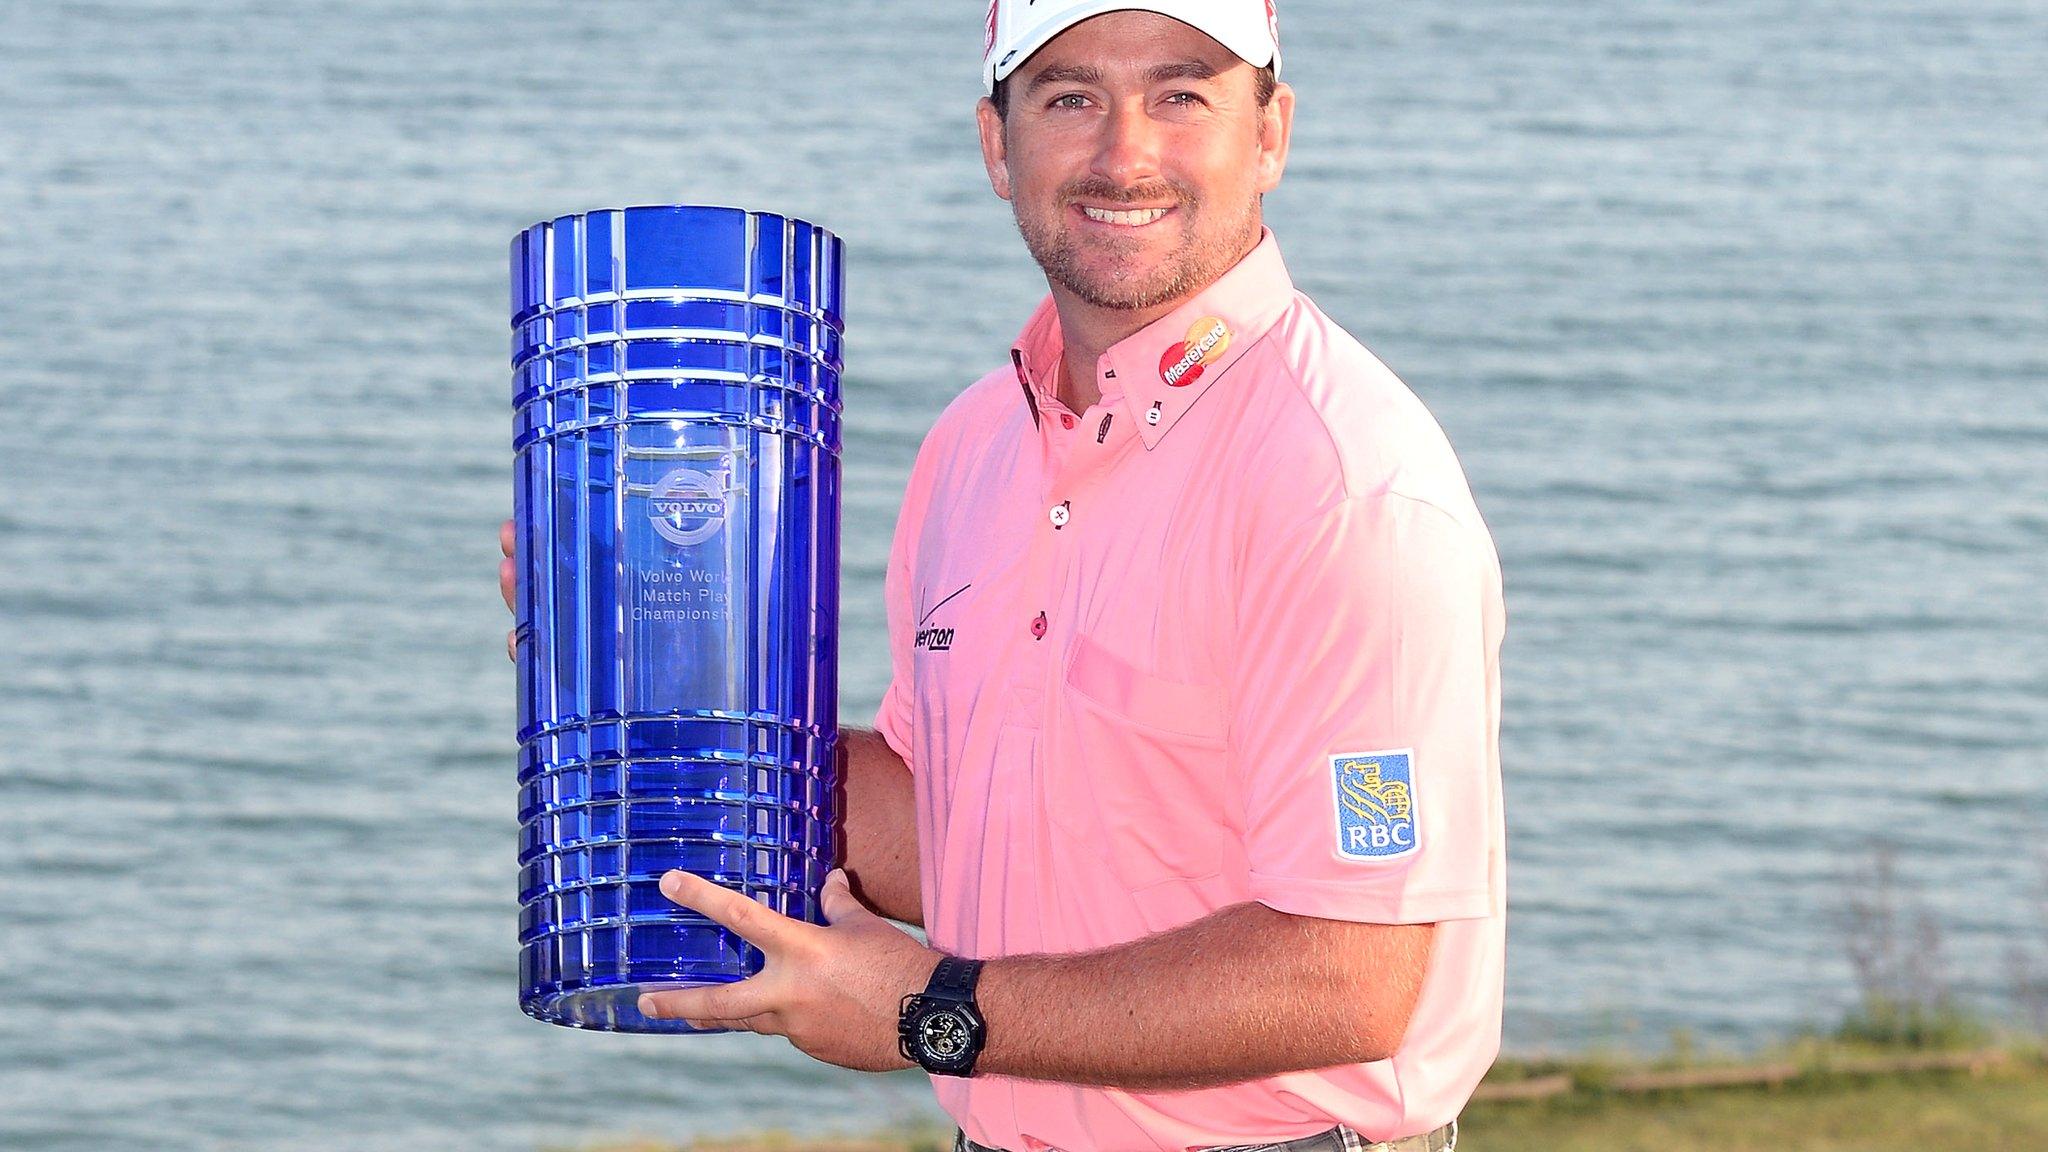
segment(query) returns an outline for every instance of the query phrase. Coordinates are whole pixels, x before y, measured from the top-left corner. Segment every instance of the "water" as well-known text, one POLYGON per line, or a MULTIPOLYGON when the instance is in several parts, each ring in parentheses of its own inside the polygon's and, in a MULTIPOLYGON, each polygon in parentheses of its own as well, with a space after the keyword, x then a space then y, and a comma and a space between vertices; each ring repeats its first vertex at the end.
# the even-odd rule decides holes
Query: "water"
MULTIPOLYGON (((842 716, 864 722, 884 684, 881 565, 908 461, 938 408, 1001 355, 1042 287, 972 148, 981 6, 677 2, 594 5, 0 4, 0 272, 7 294, 0 485, 0 924, 0 1145, 49 1148, 529 1148, 609 1135, 852 1128, 932 1113, 920 1079, 846 1074, 756 1037, 598 1037, 535 1025, 516 1009, 513 680, 494 580, 497 523, 511 508, 503 253, 513 231, 546 215, 615 203, 722 201, 816 218, 850 244, 842 716)), ((1842 870, 1884 835, 1942 920, 1948 972, 1976 1003, 1997 1007, 2005 946, 2032 931, 2033 853, 2048 822, 2048 214, 2044 212, 2048 15, 2026 3, 1467 5, 1456 10, 1292 0, 1282 13, 1301 110, 1287 183, 1267 204, 1297 281, 1416 387, 1458 446, 1502 553, 1509 609, 1503 738, 1512 834, 1509 1047, 1528 1051, 1612 1038, 1654 1045, 1674 1026, 1738 1047, 1832 1018, 1852 994, 1832 912, 1842 870)))

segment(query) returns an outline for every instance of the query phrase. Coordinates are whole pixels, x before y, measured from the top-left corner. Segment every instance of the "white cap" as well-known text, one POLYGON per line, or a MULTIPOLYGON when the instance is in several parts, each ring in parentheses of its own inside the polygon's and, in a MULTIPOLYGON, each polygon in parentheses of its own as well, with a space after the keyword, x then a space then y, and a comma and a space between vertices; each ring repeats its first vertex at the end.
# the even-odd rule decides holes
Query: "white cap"
POLYGON ((1119 0, 991 0, 987 18, 983 73, 985 91, 992 95, 996 84, 1064 30, 1084 20, 1117 10, 1144 10, 1167 16, 1199 29, 1255 67, 1273 66, 1277 74, 1280 64, 1277 21, 1273 0, 1155 0, 1136 4, 1119 0))

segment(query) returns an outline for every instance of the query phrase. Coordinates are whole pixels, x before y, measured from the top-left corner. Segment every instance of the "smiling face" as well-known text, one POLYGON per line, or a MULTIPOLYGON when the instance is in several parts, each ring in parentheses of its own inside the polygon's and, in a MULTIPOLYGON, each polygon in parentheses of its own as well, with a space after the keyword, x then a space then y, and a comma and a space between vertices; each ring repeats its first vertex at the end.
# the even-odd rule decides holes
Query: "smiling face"
POLYGON ((1262 224, 1259 196, 1278 185, 1285 158, 1294 98, 1283 84, 1263 108, 1258 101, 1257 71, 1200 30, 1151 12, 1116 11, 1081 22, 1049 42, 1009 76, 1007 116, 984 99, 978 111, 985 162, 996 194, 1010 201, 1027 246, 1054 286, 1095 307, 1126 312, 1161 310, 1213 283, 1257 244, 1262 224))

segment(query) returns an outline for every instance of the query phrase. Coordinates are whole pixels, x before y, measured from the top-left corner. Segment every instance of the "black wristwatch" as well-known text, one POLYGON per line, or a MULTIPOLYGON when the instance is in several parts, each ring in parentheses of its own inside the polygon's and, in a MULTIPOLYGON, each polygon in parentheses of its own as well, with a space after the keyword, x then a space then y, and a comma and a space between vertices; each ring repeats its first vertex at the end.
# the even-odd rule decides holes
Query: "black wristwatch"
POLYGON ((904 1057, 936 1075, 970 1076, 986 1039, 986 1025, 972 997, 984 962, 980 960, 946 956, 937 965, 924 992, 903 997, 899 1017, 899 1048, 904 1057))

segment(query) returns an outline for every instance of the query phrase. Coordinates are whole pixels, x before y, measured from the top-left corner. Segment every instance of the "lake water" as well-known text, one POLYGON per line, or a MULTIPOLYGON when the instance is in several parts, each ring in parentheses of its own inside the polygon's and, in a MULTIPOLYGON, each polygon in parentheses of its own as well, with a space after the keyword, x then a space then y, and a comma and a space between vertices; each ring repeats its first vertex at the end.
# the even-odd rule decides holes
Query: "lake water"
MULTIPOLYGON (((1044 285, 983 177, 972 140, 980 3, 223 3, 0 3, 0 381, 0 814, 0 1145, 44 1149, 529 1149, 607 1135, 851 1129, 935 1114, 920 1076, 866 1077, 815 1064, 774 1039, 589 1036, 532 1023, 515 1006, 513 686, 495 582, 496 525, 511 507, 505 249, 516 229, 556 213, 631 202, 718 201, 811 216, 846 236, 852 259, 846 455, 843 718, 865 723, 885 682, 881 569, 906 468, 936 411, 1003 352, 1044 285)), ((1449 430, 1501 549, 1509 611, 1502 738, 1512 833, 1509 1049, 1659 1044, 1674 1027, 1737 1050, 1834 1019, 1854 995, 1834 913, 1843 872, 1882 836, 1942 923, 1945 971, 1971 1003, 2000 1011, 2007 946, 2048 935, 2033 917, 2048 801, 2048 121, 2048 10, 2021 0, 1401 5, 1285 0, 1286 73, 1302 100, 1288 179, 1267 210, 1298 283, 1409 381, 1449 430)))

